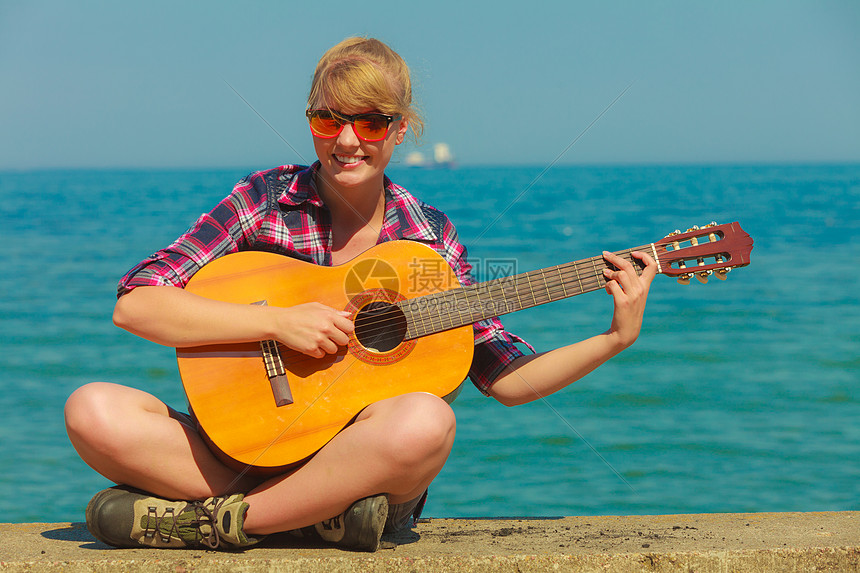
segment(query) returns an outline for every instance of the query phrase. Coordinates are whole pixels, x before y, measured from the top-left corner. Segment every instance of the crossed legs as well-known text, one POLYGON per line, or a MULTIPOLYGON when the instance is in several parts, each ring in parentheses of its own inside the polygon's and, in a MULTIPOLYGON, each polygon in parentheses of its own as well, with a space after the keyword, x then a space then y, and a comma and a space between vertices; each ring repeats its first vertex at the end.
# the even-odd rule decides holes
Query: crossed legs
POLYGON ((443 400, 429 394, 413 393, 384 400, 366 407, 353 423, 342 431, 305 464, 290 473, 263 480, 246 475, 241 476, 223 464, 212 454, 195 428, 187 426, 162 402, 150 394, 136 389, 108 383, 93 383, 79 388, 68 399, 65 410, 66 425, 70 440, 84 461, 98 472, 114 482, 132 486, 169 499, 198 499, 235 492, 244 492, 248 508, 244 528, 247 533, 261 535, 308 526, 341 513, 357 499, 386 492, 392 504, 406 502, 420 495, 442 468, 453 445, 455 426, 454 412, 443 400))

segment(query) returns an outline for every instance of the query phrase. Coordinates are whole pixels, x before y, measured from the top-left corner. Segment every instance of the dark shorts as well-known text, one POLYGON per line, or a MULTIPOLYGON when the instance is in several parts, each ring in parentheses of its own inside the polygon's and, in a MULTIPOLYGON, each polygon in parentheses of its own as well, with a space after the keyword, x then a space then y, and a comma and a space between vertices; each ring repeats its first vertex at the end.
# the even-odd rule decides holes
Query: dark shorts
MULTIPOLYGON (((427 494, 427 490, 423 494, 407 502, 396 504, 389 506, 389 510, 384 530, 385 533, 394 533, 410 529, 415 525, 423 509, 427 494)), ((195 431, 199 431, 199 425, 195 417, 188 413, 178 411, 168 406, 169 415, 184 425, 195 431)))

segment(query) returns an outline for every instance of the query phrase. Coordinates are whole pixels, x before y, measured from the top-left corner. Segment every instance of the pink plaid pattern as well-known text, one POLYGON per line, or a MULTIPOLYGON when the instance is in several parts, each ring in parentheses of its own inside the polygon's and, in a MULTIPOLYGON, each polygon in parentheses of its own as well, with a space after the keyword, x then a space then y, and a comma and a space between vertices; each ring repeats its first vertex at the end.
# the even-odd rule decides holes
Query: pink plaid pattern
MULTIPOLYGON (((119 282, 118 297, 138 286, 168 285, 183 288, 198 270, 211 261, 226 254, 244 250, 256 250, 273 252, 321 265, 331 266, 331 225, 330 216, 315 188, 314 175, 319 167, 318 162, 310 167, 287 165, 251 174, 236 184, 232 192, 211 211, 200 216, 192 227, 169 246, 155 253, 131 269, 119 282)), ((404 239, 419 241, 432 247, 449 263, 464 286, 473 282, 465 248, 458 240, 455 228, 444 214, 416 198, 385 177, 386 209, 379 242, 404 239)), ((506 331, 497 318, 475 323, 475 355, 469 376, 478 389, 485 394, 504 367, 523 354, 514 343, 528 344, 520 338, 506 331)))

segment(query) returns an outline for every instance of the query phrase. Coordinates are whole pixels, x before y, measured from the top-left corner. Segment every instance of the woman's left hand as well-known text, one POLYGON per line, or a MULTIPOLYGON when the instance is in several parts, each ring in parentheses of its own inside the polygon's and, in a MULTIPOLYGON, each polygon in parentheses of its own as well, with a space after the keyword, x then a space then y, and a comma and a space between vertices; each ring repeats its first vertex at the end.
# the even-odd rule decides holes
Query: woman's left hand
POLYGON ((605 250, 603 254, 605 260, 613 265, 617 270, 606 269, 603 274, 607 280, 605 290, 614 298, 614 313, 611 325, 607 334, 616 339, 618 344, 623 348, 629 347, 638 337, 641 328, 648 292, 652 281, 657 272, 657 266, 653 258, 646 253, 638 251, 632 253, 633 257, 643 262, 645 266, 640 275, 631 262, 605 250))

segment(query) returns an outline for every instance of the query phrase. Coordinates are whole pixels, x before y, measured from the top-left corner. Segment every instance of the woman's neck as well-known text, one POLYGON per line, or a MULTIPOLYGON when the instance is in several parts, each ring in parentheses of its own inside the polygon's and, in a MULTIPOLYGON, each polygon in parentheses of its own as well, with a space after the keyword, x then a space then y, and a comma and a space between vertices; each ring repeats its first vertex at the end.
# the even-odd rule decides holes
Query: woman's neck
POLYGON ((317 187, 318 193, 331 214, 332 228, 332 250, 336 258, 348 260, 376 244, 384 218, 385 204, 385 194, 382 182, 371 186, 340 188, 326 183, 318 174, 317 187))

